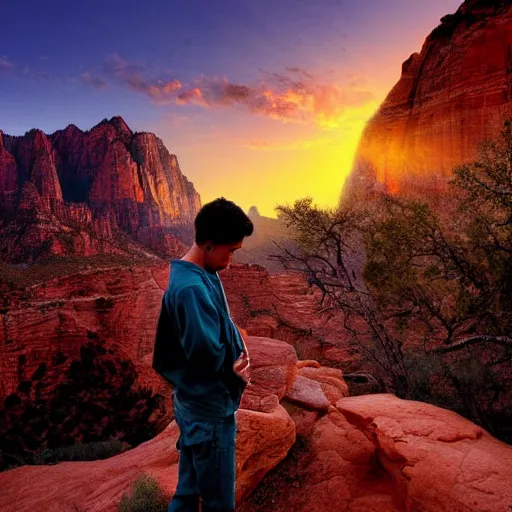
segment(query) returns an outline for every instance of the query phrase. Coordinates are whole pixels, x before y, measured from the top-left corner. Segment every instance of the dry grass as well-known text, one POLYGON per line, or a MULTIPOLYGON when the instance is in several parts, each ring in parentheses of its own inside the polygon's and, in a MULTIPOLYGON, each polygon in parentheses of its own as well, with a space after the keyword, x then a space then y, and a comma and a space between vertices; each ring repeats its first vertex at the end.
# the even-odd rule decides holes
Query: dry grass
POLYGON ((166 512, 170 501, 171 497, 164 492, 155 478, 149 475, 143 473, 138 477, 133 486, 131 494, 124 494, 121 498, 119 505, 118 512, 166 512))

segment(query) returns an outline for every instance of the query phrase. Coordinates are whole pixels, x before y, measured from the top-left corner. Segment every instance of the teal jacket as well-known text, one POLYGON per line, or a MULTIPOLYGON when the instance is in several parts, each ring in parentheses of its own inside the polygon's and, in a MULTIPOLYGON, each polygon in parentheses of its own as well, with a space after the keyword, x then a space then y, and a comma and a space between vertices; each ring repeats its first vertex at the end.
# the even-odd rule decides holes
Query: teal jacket
POLYGON ((157 326, 153 359, 153 368, 174 387, 174 407, 187 417, 193 419, 208 419, 223 418, 232 414, 238 409, 245 384, 233 371, 233 364, 243 351, 243 342, 240 334, 230 317, 230 312, 220 278, 217 273, 210 273, 194 263, 176 259, 172 261, 169 283, 163 297, 157 326))

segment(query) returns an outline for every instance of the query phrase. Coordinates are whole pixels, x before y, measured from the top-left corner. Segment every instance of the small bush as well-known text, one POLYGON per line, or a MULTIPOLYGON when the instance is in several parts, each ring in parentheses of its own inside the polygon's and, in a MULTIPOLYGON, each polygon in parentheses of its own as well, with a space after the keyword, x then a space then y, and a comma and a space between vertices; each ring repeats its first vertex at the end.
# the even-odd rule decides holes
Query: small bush
POLYGON ((91 443, 76 443, 72 445, 53 449, 41 449, 34 454, 33 460, 33 464, 42 465, 64 461, 92 461, 105 459, 119 454, 131 448, 129 444, 119 441, 118 439, 112 438, 111 440, 91 443))
POLYGON ((454 392, 453 387, 448 375, 448 371, 441 356, 434 354, 428 354, 420 350, 408 351, 404 353, 405 364, 407 369, 410 382, 410 388, 405 398, 430 403, 437 406, 454 410, 460 411, 461 407, 458 398, 454 392))
POLYGON ((32 380, 41 380, 44 376, 45 375, 47 370, 47 366, 45 362, 42 362, 34 373, 32 377, 32 380))
POLYGON ((119 505, 118 512, 166 512, 171 497, 163 491, 158 482, 154 477, 143 473, 135 482, 131 495, 123 494, 119 505))
POLYGON ((153 395, 152 390, 135 385, 137 373, 132 361, 121 359, 115 352, 108 351, 99 343, 88 343, 80 348, 80 358, 69 361, 67 371, 60 368, 58 381, 53 383, 52 392, 46 397, 46 392, 52 383, 54 366, 40 366, 33 375, 41 380, 22 380, 17 393, 9 395, 4 402, 0 417, 0 471, 26 464, 42 464, 68 460, 94 460, 107 458, 154 437, 157 433, 158 421, 164 413, 161 396, 153 395))

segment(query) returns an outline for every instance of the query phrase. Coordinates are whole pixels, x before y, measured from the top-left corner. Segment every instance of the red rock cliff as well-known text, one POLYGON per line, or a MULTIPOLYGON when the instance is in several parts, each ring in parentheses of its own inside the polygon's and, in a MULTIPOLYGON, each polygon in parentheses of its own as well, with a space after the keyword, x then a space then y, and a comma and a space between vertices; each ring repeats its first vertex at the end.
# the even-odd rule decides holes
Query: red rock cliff
POLYGON ((427 38, 420 53, 413 53, 402 67, 402 75, 366 128, 359 146, 353 171, 345 186, 344 193, 346 197, 363 196, 380 191, 435 197, 446 191, 448 178, 452 175, 453 167, 475 157, 478 144, 483 140, 497 135, 505 118, 511 114, 512 100, 512 8, 510 0, 467 0, 455 14, 443 17, 441 23, 427 38))
POLYGON ((199 195, 181 171, 176 156, 169 154, 162 141, 153 134, 132 132, 121 117, 103 121, 85 133, 72 124, 48 136, 39 130, 32 130, 20 138, 0 134, 0 258, 10 261, 36 260, 51 255, 90 255, 103 253, 144 254, 147 248, 162 256, 174 256, 183 251, 187 242, 186 235, 201 204, 199 195))

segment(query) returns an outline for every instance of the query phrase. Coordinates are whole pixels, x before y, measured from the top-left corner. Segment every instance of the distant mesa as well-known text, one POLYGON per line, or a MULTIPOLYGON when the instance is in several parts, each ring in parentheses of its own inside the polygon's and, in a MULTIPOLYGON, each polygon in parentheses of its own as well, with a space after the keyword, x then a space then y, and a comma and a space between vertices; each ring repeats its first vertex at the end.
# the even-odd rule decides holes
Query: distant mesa
POLYGON ((254 225, 254 230, 252 235, 245 239, 242 250, 237 251, 236 260, 241 263, 259 264, 272 273, 284 271, 282 265, 272 256, 279 252, 278 245, 290 247, 292 243, 293 237, 282 219, 269 217, 260 214, 257 206, 251 206, 248 211, 248 215, 254 225))
POLYGON ((261 216, 256 206, 251 206, 248 212, 248 216, 251 218, 257 218, 261 217, 261 216))

